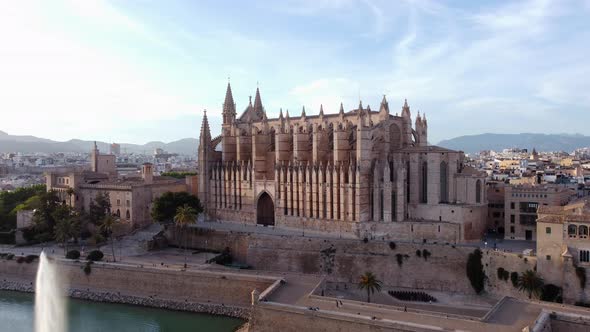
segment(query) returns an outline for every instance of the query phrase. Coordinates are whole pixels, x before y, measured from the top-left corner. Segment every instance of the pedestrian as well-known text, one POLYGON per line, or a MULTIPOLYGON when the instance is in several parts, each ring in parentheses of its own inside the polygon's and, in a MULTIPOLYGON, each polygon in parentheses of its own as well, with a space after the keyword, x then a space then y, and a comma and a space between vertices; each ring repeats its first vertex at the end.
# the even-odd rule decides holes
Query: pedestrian
POLYGON ((407 308, 408 307, 404 306, 404 312, 407 312, 407 308))
POLYGON ((337 299, 336 302, 336 307, 339 308, 339 303, 337 299))

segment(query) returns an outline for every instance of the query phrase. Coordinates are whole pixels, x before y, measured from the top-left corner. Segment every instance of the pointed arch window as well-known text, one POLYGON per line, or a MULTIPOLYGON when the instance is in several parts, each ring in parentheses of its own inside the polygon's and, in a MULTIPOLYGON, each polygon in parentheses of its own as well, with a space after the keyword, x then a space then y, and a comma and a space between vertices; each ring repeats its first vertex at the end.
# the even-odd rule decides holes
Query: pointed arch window
POLYGON ((476 203, 481 203, 481 180, 478 179, 476 182, 475 190, 477 191, 475 193, 476 197, 476 203))
POLYGON ((427 203, 428 183, 428 166, 426 161, 425 160, 422 164, 421 171, 421 181, 420 202, 422 203, 427 203))
POLYGON ((442 161, 440 164, 440 202, 443 203, 448 203, 448 180, 447 175, 448 177, 448 166, 446 162, 442 161))

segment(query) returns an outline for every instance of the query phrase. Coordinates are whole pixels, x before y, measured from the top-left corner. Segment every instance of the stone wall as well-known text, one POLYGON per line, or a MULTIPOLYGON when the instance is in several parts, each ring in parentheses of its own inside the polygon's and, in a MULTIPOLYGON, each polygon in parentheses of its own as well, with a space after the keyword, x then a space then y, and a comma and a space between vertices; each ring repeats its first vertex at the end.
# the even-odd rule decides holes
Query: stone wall
MULTIPOLYGON (((347 239, 333 239, 281 236, 216 231, 204 229, 192 228, 189 237, 192 248, 204 248, 221 251, 226 247, 229 247, 235 259, 260 270, 285 271, 325 275, 329 281, 356 282, 359 275, 367 271, 375 273, 386 285, 458 292, 472 295, 473 291, 466 276, 466 258, 475 248, 457 246, 449 244, 428 244, 416 243, 370 240, 365 244, 363 240, 347 239), (430 256, 426 259, 417 256, 417 250, 430 252, 430 256), (398 256, 402 262, 398 264, 398 256)), ((166 233, 171 243, 178 243, 176 233, 171 228, 166 233)))
POLYGON ((273 303, 261 303, 255 306, 251 316, 249 332, 257 332, 276 331, 279 325, 282 332, 291 332, 308 331, 312 326, 314 331, 352 331, 356 332, 369 331, 373 332, 388 331, 413 331, 418 332, 439 330, 439 328, 433 328, 405 325, 401 322, 387 321, 376 321, 366 317, 361 317, 353 315, 340 313, 321 311, 312 311, 302 307, 298 307, 273 303))
POLYGON ((521 254, 509 253, 491 250, 483 250, 482 262, 484 266, 484 270, 487 277, 485 288, 490 293, 520 298, 527 298, 526 293, 519 291, 517 287, 514 287, 509 275, 508 280, 499 279, 497 269, 502 268, 510 273, 517 272, 519 276, 527 270, 534 270, 537 263, 537 257, 533 256, 524 256, 521 254))
MULTIPOLYGON (((91 265, 91 272, 88 276, 83 272, 81 263, 60 260, 60 269, 69 282, 70 287, 76 289, 90 289, 119 294, 158 298, 207 303, 214 303, 245 307, 251 304, 250 294, 254 288, 261 292, 267 288, 275 281, 273 278, 227 273, 203 271, 177 271, 115 264, 97 263, 91 265)), ((0 278, 28 282, 33 286, 37 268, 37 263, 17 263, 13 260, 0 260, 0 278)))

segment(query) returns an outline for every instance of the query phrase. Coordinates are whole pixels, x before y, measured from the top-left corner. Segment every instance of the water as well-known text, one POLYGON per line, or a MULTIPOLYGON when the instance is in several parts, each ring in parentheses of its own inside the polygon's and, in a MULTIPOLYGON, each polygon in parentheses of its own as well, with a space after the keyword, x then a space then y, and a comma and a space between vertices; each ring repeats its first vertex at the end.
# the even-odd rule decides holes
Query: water
POLYGON ((56 268, 47 258, 43 251, 40 256, 40 261, 36 277, 35 310, 35 332, 67 331, 66 308, 67 299, 62 295, 63 281, 60 277, 56 268))
MULTIPOLYGON (((128 305, 100 303, 73 299, 68 299, 66 308, 68 332, 165 332, 169 331, 178 332, 198 331, 225 332, 233 331, 243 323, 240 319, 159 309, 128 305)), ((33 294, 4 291, 0 291, 0 332, 34 332, 34 303, 33 294)))

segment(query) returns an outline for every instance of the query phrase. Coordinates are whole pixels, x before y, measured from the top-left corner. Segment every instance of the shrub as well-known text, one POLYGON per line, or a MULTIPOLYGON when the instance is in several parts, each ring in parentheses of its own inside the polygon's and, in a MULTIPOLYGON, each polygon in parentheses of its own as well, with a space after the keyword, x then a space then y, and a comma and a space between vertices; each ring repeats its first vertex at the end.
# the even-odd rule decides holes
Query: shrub
POLYGON ((506 281, 508 280, 510 276, 510 272, 506 270, 504 270, 502 277, 503 280, 506 281))
POLYGON ((25 261, 25 257, 21 256, 19 256, 18 258, 17 256, 16 262, 19 263, 19 264, 24 262, 25 261))
POLYGON ((466 272, 472 286, 478 295, 484 290, 484 286, 485 274, 483 270, 482 259, 482 253, 480 249, 475 249, 474 252, 469 254, 466 266, 466 272))
POLYGON ((88 261, 83 267, 83 272, 88 276, 91 272, 91 267, 92 261, 88 261))
POLYGON ((367 241, 369 241, 367 237, 366 236, 363 240, 363 244, 364 242, 365 244, 369 242, 367 241))
POLYGON ((510 277, 512 284, 515 288, 518 287, 518 273, 516 272, 512 272, 511 274, 510 272, 510 277))
POLYGON ((424 260, 427 260, 428 258, 429 256, 430 258, 431 254, 428 250, 424 249, 422 251, 422 258, 423 256, 424 260))
POLYGON ((557 300, 559 300, 562 290, 561 288, 553 284, 547 284, 543 286, 543 287, 540 299, 543 301, 556 302, 560 302, 557 300))
POLYGON ((500 267, 497 270, 497 278, 501 280, 503 278, 504 272, 505 271, 504 268, 500 267))
POLYGON ((27 255, 24 259, 26 263, 30 263, 34 261, 40 257, 37 255, 27 255))
POLYGON ((71 250, 67 252, 65 258, 70 259, 79 259, 80 257, 80 252, 77 250, 71 250))
POLYGON ((580 283, 580 287, 583 289, 585 289, 586 281, 586 272, 584 267, 580 267, 578 266, 575 271, 580 283))
POLYGON ((391 250, 395 250, 396 248, 396 243, 392 241, 390 243, 389 241, 389 246, 391 250))
POLYGON ((14 254, 9 253, 9 254, 6 255, 6 260, 13 260, 14 256, 15 258, 14 254))
POLYGON ((418 248, 418 250, 416 250, 416 256, 421 257, 421 252, 418 248))
POLYGON ((87 256, 87 260, 92 261, 101 261, 104 256, 104 254, 99 250, 92 250, 87 256))

